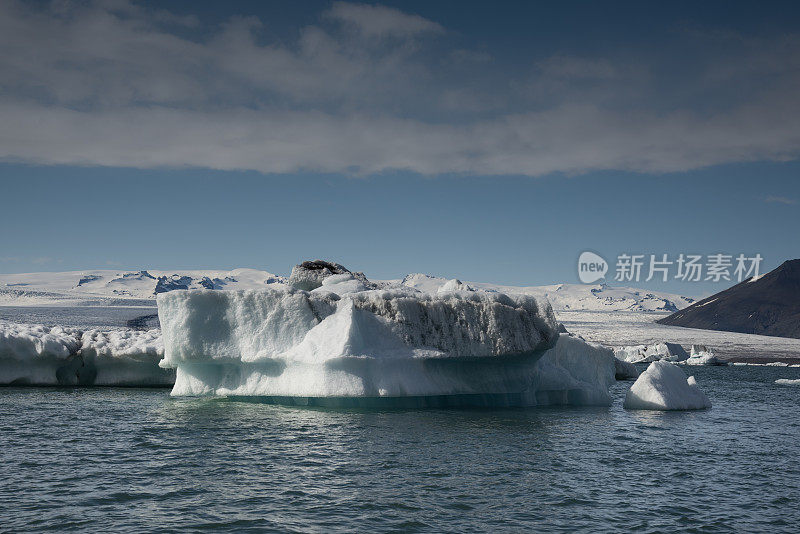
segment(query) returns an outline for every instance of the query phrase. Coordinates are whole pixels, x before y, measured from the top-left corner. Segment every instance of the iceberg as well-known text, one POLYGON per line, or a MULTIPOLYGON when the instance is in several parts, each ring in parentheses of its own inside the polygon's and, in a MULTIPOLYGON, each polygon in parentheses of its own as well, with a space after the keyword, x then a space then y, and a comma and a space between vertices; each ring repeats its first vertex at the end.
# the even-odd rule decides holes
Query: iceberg
POLYGON ((262 289, 218 292, 202 290, 178 291, 159 294, 157 299, 165 349, 161 367, 176 369, 174 396, 208 395, 254 397, 268 401, 323 405, 444 406, 458 405, 519 406, 550 404, 610 404, 608 388, 615 378, 613 351, 561 333, 548 301, 529 296, 477 291, 454 282, 449 291, 430 295, 408 287, 369 289, 374 285, 354 273, 323 268, 310 271, 331 271, 319 277, 302 272, 289 278, 312 291, 286 285, 262 289))
POLYGON ((704 393, 699 389, 693 376, 687 377, 681 368, 674 364, 664 361, 655 361, 642 373, 627 393, 624 403, 624 408, 632 410, 689 410, 711 408, 711 403, 704 393))
POLYGON ((615 355, 618 359, 633 363, 648 363, 661 360, 677 362, 688 359, 689 355, 682 346, 676 343, 663 342, 650 345, 638 345, 619 347, 614 349, 615 355))
POLYGON ((615 371, 615 378, 618 380, 627 380, 639 378, 640 373, 633 363, 614 357, 615 371))
POLYGON ((174 381, 174 371, 159 368, 158 364, 163 355, 163 346, 159 329, 140 331, 130 329, 115 329, 104 331, 96 329, 82 330, 70 328, 13 323, 2 321, 0 325, 0 385, 83 386, 170 386, 174 381))
POLYGON ((713 352, 706 345, 692 345, 689 358, 682 362, 687 365, 727 365, 727 362, 716 357, 713 352))

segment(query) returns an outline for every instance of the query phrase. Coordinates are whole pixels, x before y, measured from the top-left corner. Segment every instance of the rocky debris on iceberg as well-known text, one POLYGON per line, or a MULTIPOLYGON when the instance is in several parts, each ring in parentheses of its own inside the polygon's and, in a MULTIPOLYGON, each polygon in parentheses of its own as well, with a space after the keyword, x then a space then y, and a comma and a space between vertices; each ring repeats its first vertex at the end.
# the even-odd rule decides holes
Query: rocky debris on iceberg
POLYGON ((160 366, 177 369, 173 395, 255 396, 292 403, 333 404, 344 401, 381 399, 412 406, 468 405, 509 406, 548 404, 610 404, 608 388, 615 378, 613 351, 558 332, 558 325, 548 302, 534 297, 473 290, 455 281, 450 291, 430 295, 408 287, 378 289, 360 273, 353 273, 339 265, 319 260, 301 264, 291 271, 290 285, 264 289, 219 292, 195 290, 159 294, 157 298, 166 352, 160 366))
POLYGON ((322 286, 325 279, 332 276, 339 275, 350 275, 372 289, 376 288, 377 284, 370 283, 362 272, 352 272, 340 264, 317 259, 318 260, 305 261, 293 268, 288 280, 288 284, 298 289, 309 291, 313 290, 322 286))
POLYGON ((674 343, 662 342, 649 345, 638 345, 619 347, 614 349, 615 356, 621 360, 633 363, 648 363, 662 360, 675 362, 679 362, 688 359, 689 355, 681 345, 674 343))
POLYGON ((138 331, 133 329, 89 330, 11 323, 0 320, 0 385, 32 385, 53 386, 57 385, 110 386, 170 386, 174 381, 174 371, 159 368, 158 363, 163 356, 163 346, 159 330, 138 331))
POLYGON ((655 361, 642 373, 627 393, 624 403, 624 408, 632 410, 692 410, 710 408, 711 403, 705 394, 699 389, 693 376, 688 377, 679 366, 665 361, 655 361))
POLYGON ((689 358, 682 362, 687 365, 727 365, 727 362, 716 357, 711 349, 704 345, 692 345, 689 358))

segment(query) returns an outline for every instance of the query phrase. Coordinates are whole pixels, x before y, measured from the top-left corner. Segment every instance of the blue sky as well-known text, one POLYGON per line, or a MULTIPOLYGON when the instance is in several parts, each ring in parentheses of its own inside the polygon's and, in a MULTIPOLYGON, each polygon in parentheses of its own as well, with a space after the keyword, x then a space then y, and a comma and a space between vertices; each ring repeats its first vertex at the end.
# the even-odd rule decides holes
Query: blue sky
MULTIPOLYGON (((169 3, 167 10, 155 4, 118 1, 93 4, 2 3, 0 12, 0 183, 2 190, 0 272, 110 268, 261 268, 284 275, 300 259, 327 257, 381 279, 416 272, 519 285, 577 281, 576 260, 582 250, 596 250, 613 264, 618 253, 762 254, 766 270, 800 254, 800 162, 800 39, 798 10, 792 3, 514 3, 412 2, 373 4, 314 2, 169 3)), ((629 284, 697 295, 720 290, 729 284, 672 282, 629 284)))

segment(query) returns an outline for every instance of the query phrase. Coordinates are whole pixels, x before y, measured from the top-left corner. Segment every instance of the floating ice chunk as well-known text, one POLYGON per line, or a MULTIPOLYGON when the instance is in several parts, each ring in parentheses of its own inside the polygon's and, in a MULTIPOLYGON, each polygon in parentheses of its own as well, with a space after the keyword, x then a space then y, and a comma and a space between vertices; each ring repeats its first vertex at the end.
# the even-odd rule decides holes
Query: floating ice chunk
POLYGON ((634 363, 647 363, 660 360, 673 361, 681 361, 686 360, 689 356, 683 347, 675 343, 663 342, 650 345, 639 345, 620 347, 614 349, 615 355, 618 359, 634 363))
POLYGON ((716 357, 711 349, 704 345, 692 345, 691 348, 690 357, 683 362, 688 365, 727 365, 727 362, 716 357))
POLYGON ((613 351, 598 344, 589 343, 572 335, 561 334, 556 345, 544 354, 533 369, 533 381, 528 391, 535 392, 537 405, 610 405, 612 401, 607 389, 615 382, 615 367, 613 351))
POLYGON ((159 369, 158 364, 164 353, 159 330, 139 331, 130 329, 96 330, 83 331, 67 328, 0 322, 0 385, 108 385, 166 386, 174 382, 174 371, 159 369))
POLYGON ((711 403, 704 393, 699 389, 693 376, 687 378, 686 374, 677 365, 663 361, 651 362, 649 367, 642 373, 627 393, 624 403, 624 409, 641 410, 685 410, 711 408, 711 403))
POLYGON ((157 365, 163 356, 164 350, 160 329, 141 331, 130 329, 119 329, 105 330, 93 329, 81 333, 81 348, 78 354, 83 363, 84 377, 94 375, 90 385, 119 386, 119 385, 156 387, 169 386, 174 383, 174 371, 162 369, 157 365))
POLYGON ((164 336, 165 358, 160 365, 178 369, 173 395, 230 395, 288 399, 305 403, 335 402, 321 399, 413 399, 419 406, 459 403, 490 405, 580 404, 609 404, 608 386, 614 381, 614 360, 612 351, 565 335, 558 336, 556 322, 548 302, 522 295, 509 296, 498 293, 454 291, 436 297, 408 288, 343 293, 342 297, 325 290, 307 292, 285 287, 269 290, 224 292, 196 291, 164 293, 157 298, 164 336))
POLYGON ((800 379, 777 379, 775 382, 776 384, 785 385, 800 385, 800 379))
POLYGON ((614 357, 615 371, 615 378, 618 380, 625 380, 638 378, 640 374, 638 370, 633 363, 614 357))

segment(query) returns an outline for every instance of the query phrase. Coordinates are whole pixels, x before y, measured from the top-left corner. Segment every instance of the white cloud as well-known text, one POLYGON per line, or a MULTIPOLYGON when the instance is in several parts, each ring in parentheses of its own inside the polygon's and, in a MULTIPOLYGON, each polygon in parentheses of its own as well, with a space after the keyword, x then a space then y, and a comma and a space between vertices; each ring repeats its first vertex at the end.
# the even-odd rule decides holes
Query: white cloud
POLYGON ((147 9, 119 0, 109 4, 61 4, 41 10, 13 2, 0 5, 0 159, 38 163, 150 167, 199 167, 281 173, 303 170, 370 174, 399 169, 427 174, 454 173, 539 175, 556 172, 581 173, 599 169, 661 173, 741 161, 796 159, 800 150, 800 103, 797 99, 799 42, 793 35, 760 42, 733 37, 737 48, 728 56, 710 52, 700 65, 703 76, 677 76, 666 89, 646 61, 603 57, 587 58, 562 55, 539 58, 498 78, 490 55, 446 46, 446 32, 438 23, 388 7, 337 3, 315 25, 301 28, 296 43, 266 42, 259 19, 235 17, 216 28, 204 28, 204 38, 188 39, 178 28, 200 28, 196 19, 147 9), (690 103, 680 99, 686 94, 695 96, 690 103), (438 35, 436 47, 427 40, 438 35))
POLYGON ((778 203, 788 205, 795 205, 799 202, 796 200, 791 198, 780 196, 767 196, 764 200, 769 203, 778 203))
POLYGON ((411 36, 423 33, 441 33, 445 30, 437 23, 426 19, 417 15, 407 14, 397 9, 385 6, 350 3, 346 2, 335 2, 326 15, 331 18, 353 26, 362 34, 373 37, 400 37, 411 36))

